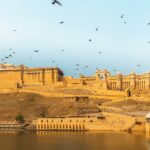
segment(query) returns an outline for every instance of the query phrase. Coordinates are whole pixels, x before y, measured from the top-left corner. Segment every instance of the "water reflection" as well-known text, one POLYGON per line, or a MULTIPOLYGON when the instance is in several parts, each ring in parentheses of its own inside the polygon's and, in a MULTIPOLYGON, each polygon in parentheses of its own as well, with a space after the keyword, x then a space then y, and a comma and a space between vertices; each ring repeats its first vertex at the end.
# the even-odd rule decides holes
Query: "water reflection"
POLYGON ((146 139, 143 135, 143 133, 140 135, 124 133, 104 132, 38 132, 32 133, 26 132, 28 133, 13 131, 5 132, 0 131, 0 146, 2 150, 71 150, 102 150, 149 150, 150 148, 150 138, 146 139))

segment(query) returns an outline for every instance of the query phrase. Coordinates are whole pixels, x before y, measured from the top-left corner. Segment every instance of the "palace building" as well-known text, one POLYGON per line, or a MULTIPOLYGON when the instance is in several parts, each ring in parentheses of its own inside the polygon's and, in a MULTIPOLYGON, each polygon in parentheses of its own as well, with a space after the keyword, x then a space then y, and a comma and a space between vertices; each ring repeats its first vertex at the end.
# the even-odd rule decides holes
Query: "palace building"
POLYGON ((104 70, 97 70, 95 74, 92 76, 88 76, 82 75, 81 74, 79 78, 74 78, 70 76, 64 76, 62 69, 49 67, 45 68, 30 68, 22 65, 16 66, 8 64, 1 64, 0 67, 0 87, 3 87, 4 85, 9 86, 14 85, 18 87, 29 86, 49 86, 56 85, 54 86, 60 85, 66 87, 80 86, 81 87, 89 87, 101 90, 107 90, 124 91, 129 89, 133 89, 142 90, 150 89, 150 72, 148 72, 144 74, 138 75, 134 73, 132 73, 128 75, 124 75, 120 73, 116 75, 111 75, 110 71, 104 70))
POLYGON ((85 86, 87 85, 91 87, 96 87, 94 88, 105 90, 109 90, 124 91, 130 89, 134 89, 141 90, 150 89, 150 72, 140 75, 138 75, 134 73, 132 73, 128 75, 124 75, 120 73, 116 75, 112 76, 109 71, 105 70, 97 70, 95 74, 96 75, 91 76, 87 76, 81 75, 80 78, 64 77, 64 81, 65 81, 67 85, 81 85, 85 86))
POLYGON ((11 85, 11 84, 15 84, 19 86, 27 86, 32 85, 30 86, 46 85, 57 84, 55 83, 59 82, 63 80, 63 72, 58 68, 29 68, 22 65, 18 66, 10 65, 5 64, 0 66, 0 85, 6 84, 11 85))

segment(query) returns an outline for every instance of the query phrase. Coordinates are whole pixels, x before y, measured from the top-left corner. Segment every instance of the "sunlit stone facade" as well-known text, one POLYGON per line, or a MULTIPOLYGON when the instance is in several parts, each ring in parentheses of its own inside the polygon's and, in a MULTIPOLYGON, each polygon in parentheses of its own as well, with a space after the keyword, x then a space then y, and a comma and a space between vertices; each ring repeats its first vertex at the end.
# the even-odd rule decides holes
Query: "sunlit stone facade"
POLYGON ((8 86, 12 85, 25 86, 32 85, 30 86, 47 85, 56 84, 58 82, 63 80, 63 72, 58 68, 31 68, 25 67, 22 65, 15 67, 17 66, 10 66, 9 64, 9 67, 5 66, 1 66, 0 71, 0 85, 4 85, 8 86))
POLYGON ((103 117, 102 116, 96 117, 84 117, 80 116, 82 117, 77 116, 79 117, 70 117, 64 118, 66 117, 56 118, 39 118, 36 120, 35 121, 36 130, 70 130, 68 131, 72 130, 75 131, 90 130, 94 130, 98 129, 98 125, 102 124, 101 123, 101 119, 103 119, 103 117))
POLYGON ((144 74, 138 75, 134 73, 132 73, 128 75, 124 75, 120 73, 116 75, 111 75, 109 71, 105 70, 97 70, 94 76, 88 76, 82 75, 78 78, 74 78, 70 76, 64 76, 63 71, 62 71, 58 68, 46 67, 48 68, 29 68, 22 65, 18 66, 11 65, 7 64, 6 65, 2 64, 0 66, 0 87, 14 87, 14 85, 18 87, 29 86, 41 86, 39 85, 45 86, 60 85, 66 87, 78 87, 76 86, 84 87, 88 87, 100 90, 107 90, 124 91, 129 89, 133 89, 142 90, 150 89, 150 73, 148 72, 144 74))
POLYGON ((65 77, 65 80, 68 85, 81 85, 86 86, 86 85, 97 88, 97 89, 108 90, 124 91, 128 89, 132 89, 143 90, 150 89, 150 74, 149 72, 144 74, 138 75, 134 73, 132 73, 128 75, 124 75, 120 73, 112 76, 107 70, 97 70, 95 74, 96 75, 91 76, 87 76, 81 75, 80 78, 77 78, 65 77))

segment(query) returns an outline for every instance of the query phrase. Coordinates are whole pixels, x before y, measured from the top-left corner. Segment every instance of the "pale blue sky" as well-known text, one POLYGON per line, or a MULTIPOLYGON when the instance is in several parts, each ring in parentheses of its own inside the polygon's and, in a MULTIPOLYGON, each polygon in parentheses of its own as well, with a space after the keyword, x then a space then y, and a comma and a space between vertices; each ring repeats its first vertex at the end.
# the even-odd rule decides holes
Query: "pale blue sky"
POLYGON ((60 0, 64 7, 50 5, 52 0, 0 0, 0 54, 1 58, 9 54, 9 48, 12 48, 16 53, 15 57, 8 60, 8 63, 20 64, 24 64, 28 66, 56 66, 56 64, 64 71, 65 75, 71 75, 76 76, 80 73, 88 75, 94 73, 97 67, 103 69, 105 68, 111 71, 115 68, 119 72, 127 74, 133 71, 140 73, 147 71, 150 71, 150 44, 147 43, 150 41, 150 28, 147 24, 150 20, 150 0, 107 0, 60 0), (76 66, 79 62, 81 68, 87 64, 90 68, 83 70, 75 71, 76 66), (33 51, 37 49, 40 51, 37 55, 33 51), (98 25, 100 31, 96 32, 95 29, 98 25), (89 37, 94 40, 90 43, 88 41, 89 37), (63 20, 65 23, 61 25, 58 23, 63 20), (120 18, 121 14, 126 16, 122 19, 120 18), (137 68, 137 64, 141 64, 141 68, 137 68), (56 60, 57 63, 52 63, 52 60, 56 60), (64 49, 64 54, 60 51, 64 49), (101 51, 101 56, 97 53, 101 51), (127 24, 122 23, 126 20, 127 24), (18 31, 13 32, 14 28, 18 31))

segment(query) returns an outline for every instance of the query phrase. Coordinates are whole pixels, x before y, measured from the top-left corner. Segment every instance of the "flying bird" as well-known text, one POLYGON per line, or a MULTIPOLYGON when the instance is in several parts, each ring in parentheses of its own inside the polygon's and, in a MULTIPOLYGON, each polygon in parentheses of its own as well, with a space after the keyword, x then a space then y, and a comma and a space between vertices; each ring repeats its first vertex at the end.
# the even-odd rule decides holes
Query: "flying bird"
POLYGON ((99 50, 99 54, 102 54, 101 50, 100 52, 99 50))
POLYGON ((123 13, 120 17, 122 20, 124 18, 124 14, 123 13))
POLYGON ((52 4, 54 5, 57 4, 61 6, 64 6, 57 0, 52 0, 52 4))
POLYGON ((64 21, 62 21, 58 24, 64 24, 64 21))
POLYGON ((16 32, 16 29, 12 30, 15 32, 16 32))
POLYGON ((122 23, 127 24, 127 22, 125 21, 122 23))
POLYGON ((61 51, 62 52, 64 52, 63 48, 61 51))
POLYGON ((94 30, 98 31, 100 29, 98 27, 94 30))
POLYGON ((149 23, 146 25, 150 25, 150 21, 149 23))
POLYGON ((37 53, 40 51, 38 50, 33 51, 36 53, 37 53))
POLYGON ((89 42, 92 42, 92 39, 89 39, 89 42))
POLYGON ((142 65, 137 65, 137 67, 140 67, 142 65))

